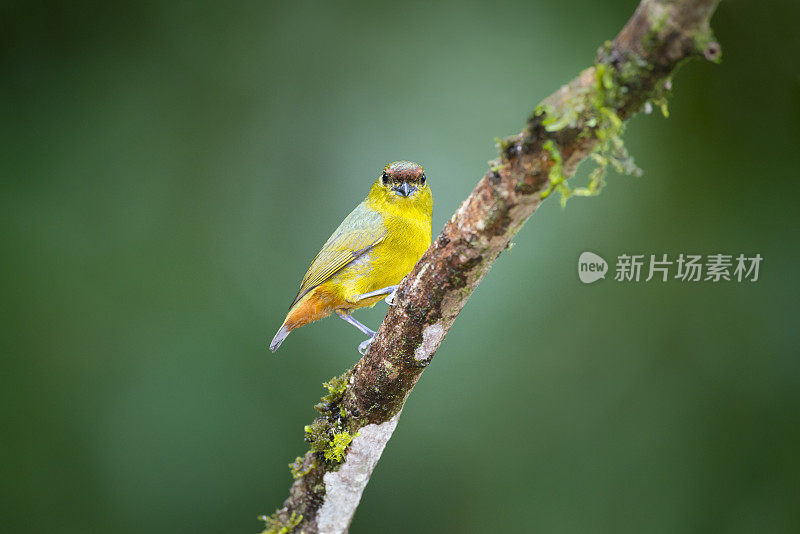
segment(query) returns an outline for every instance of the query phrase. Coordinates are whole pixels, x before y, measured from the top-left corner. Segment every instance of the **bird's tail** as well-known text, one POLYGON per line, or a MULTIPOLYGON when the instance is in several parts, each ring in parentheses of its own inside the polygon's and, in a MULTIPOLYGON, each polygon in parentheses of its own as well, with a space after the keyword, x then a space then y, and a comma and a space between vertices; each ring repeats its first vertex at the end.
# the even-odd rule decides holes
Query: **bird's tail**
POLYGON ((332 296, 328 293, 324 292, 320 292, 319 288, 307 294, 303 297, 291 307, 282 325, 271 342, 269 347, 272 352, 275 352, 292 330, 300 327, 329 315, 334 308, 332 304, 332 296))
POLYGON ((270 350, 274 353, 279 347, 289 334, 291 332, 291 328, 290 328, 284 323, 278 331, 272 340, 269 346, 270 350))

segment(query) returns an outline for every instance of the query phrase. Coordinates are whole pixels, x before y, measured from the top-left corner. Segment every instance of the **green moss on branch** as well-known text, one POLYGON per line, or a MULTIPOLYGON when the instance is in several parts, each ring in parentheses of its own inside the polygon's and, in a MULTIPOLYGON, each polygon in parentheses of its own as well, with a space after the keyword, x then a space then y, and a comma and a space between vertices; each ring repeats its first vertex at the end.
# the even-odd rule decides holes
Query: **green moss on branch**
POLYGON ((288 534, 292 532, 295 527, 299 525, 303 518, 302 514, 292 513, 289 519, 286 521, 281 520, 277 512, 269 516, 261 516, 260 519, 266 523, 266 527, 262 534, 288 534))

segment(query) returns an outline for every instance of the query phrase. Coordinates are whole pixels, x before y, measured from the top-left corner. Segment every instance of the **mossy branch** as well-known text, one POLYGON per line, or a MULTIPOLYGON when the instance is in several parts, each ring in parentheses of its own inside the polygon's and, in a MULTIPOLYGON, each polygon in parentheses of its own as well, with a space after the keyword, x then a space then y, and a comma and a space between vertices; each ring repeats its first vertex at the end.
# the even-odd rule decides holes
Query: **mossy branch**
POLYGON ((499 156, 398 289, 396 303, 388 312, 368 353, 351 370, 325 384, 329 392, 315 407, 321 415, 305 431, 311 450, 290 465, 295 479, 288 499, 272 516, 263 518, 268 523, 265 532, 345 533, 369 477, 395 427, 403 404, 469 297, 511 239, 547 196, 558 190, 564 203, 570 195, 594 195, 600 191, 607 167, 629 174, 639 173, 621 142, 626 120, 641 109, 660 108, 665 116, 672 75, 683 61, 698 56, 716 62, 722 53, 708 24, 719 0, 643 0, 617 37, 600 47, 595 63, 542 102, 530 116, 522 132, 498 141, 499 156), (571 188, 567 183, 579 164, 588 158, 596 164, 587 187, 571 188))

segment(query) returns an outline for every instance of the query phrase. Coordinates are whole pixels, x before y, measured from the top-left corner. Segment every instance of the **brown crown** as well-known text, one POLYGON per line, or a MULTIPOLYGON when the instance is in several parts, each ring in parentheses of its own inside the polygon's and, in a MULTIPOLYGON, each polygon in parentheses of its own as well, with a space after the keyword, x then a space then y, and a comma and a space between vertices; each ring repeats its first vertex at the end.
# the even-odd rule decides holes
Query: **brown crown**
POLYGON ((414 162, 406 161, 397 161, 392 163, 391 163, 384 168, 384 172, 397 181, 417 181, 424 171, 422 167, 414 162))

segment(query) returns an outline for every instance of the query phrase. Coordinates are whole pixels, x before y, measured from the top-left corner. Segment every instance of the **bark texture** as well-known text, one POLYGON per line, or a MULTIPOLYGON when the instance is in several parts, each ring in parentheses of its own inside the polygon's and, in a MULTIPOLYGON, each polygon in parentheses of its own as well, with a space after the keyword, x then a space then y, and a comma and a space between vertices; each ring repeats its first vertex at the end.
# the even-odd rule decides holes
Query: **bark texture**
POLYGON ((643 0, 617 37, 600 48, 595 63, 542 102, 530 116, 522 132, 499 142, 500 155, 397 290, 396 305, 390 308, 368 353, 351 369, 325 385, 329 392, 316 407, 321 415, 304 430, 312 449, 291 466, 295 479, 288 499, 271 517, 264 517, 269 532, 337 533, 346 532, 369 477, 395 427, 405 401, 472 292, 519 229, 547 196, 558 190, 563 196, 596 194, 602 184, 602 173, 608 165, 619 171, 636 172, 621 142, 625 121, 642 108, 661 107, 665 114, 671 76, 683 60, 698 56, 717 62, 721 53, 708 24, 719 0, 643 0), (578 164, 591 156, 598 166, 587 188, 570 189, 565 181, 573 174, 578 164))

